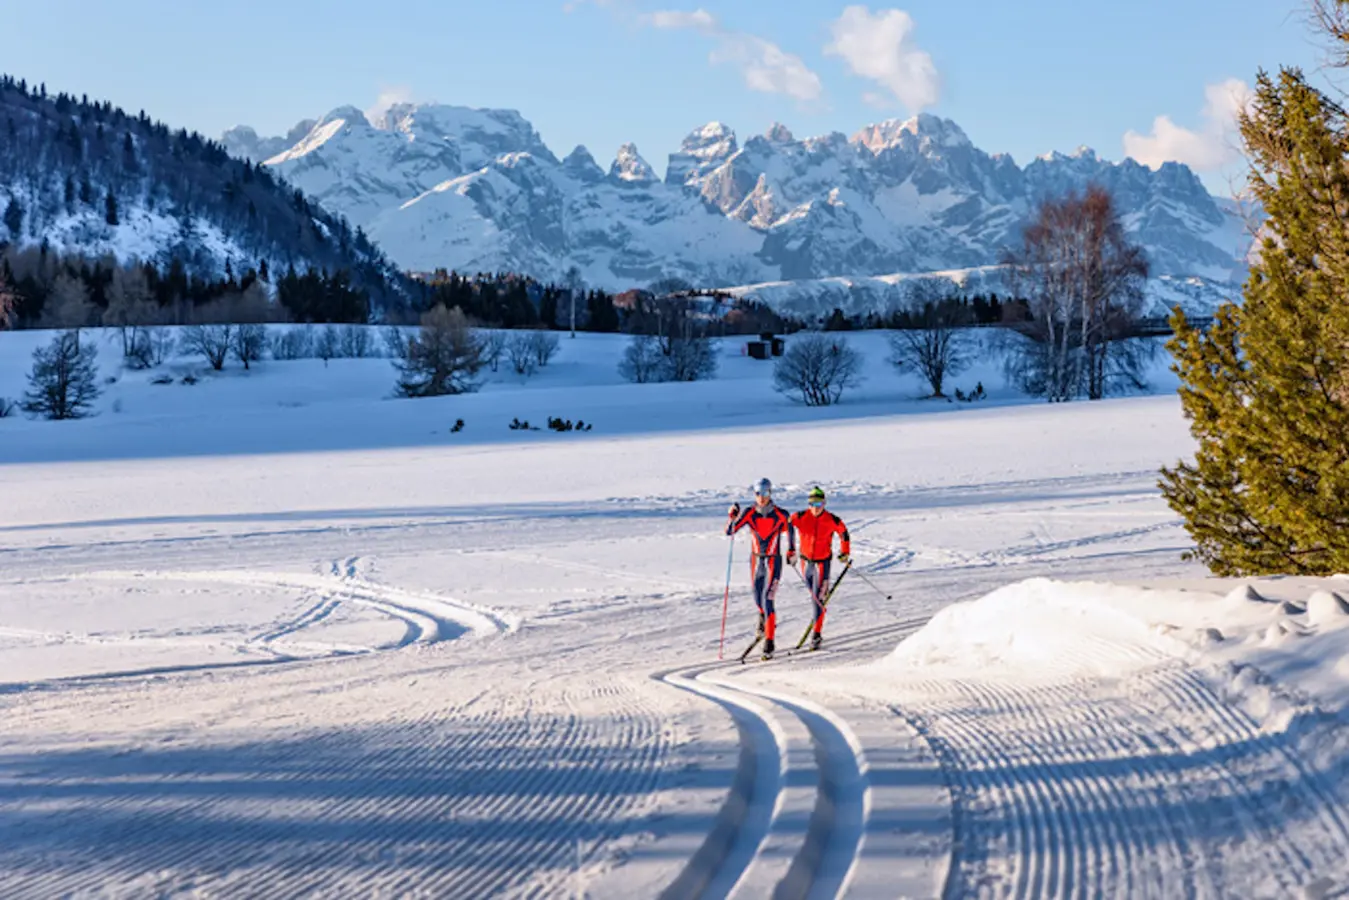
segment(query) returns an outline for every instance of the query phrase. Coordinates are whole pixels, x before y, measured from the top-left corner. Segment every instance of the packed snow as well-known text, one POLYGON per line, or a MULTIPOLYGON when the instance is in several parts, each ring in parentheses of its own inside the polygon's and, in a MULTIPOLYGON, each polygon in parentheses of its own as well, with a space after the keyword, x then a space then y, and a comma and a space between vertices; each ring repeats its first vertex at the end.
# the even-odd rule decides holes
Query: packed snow
MULTIPOLYGON (((983 383, 991 398, 971 404, 924 400, 917 379, 892 372, 883 334, 849 335, 866 357, 866 381, 837 407, 809 410, 772 391, 771 364, 744 357, 739 339, 720 343, 718 378, 698 384, 629 385, 616 373, 623 337, 562 334, 560 354, 534 378, 490 372, 479 394, 398 401, 388 359, 273 361, 214 374, 187 357, 145 374, 117 371, 115 342, 98 333, 105 382, 94 418, 72 423, 0 418, 0 862, 6 896, 300 896, 871 897, 1324 897, 1349 891, 1348 578, 1216 580, 1182 557, 1189 539, 1156 490, 1156 472, 1192 446, 1162 358, 1148 396, 1053 406, 1027 401, 1006 384, 991 351, 955 385, 983 383), (852 533, 854 564, 830 603, 822 652, 787 655, 809 620, 809 599, 795 573, 782 576, 777 659, 737 663, 755 628, 744 542, 723 536, 726 508, 763 475, 793 512, 817 483, 852 533), (549 415, 587 421, 588 433, 509 429, 512 418, 542 426, 549 415), (724 646, 720 630, 729 553, 732 578, 724 646)), ((0 333, 0 396, 17 397, 40 333, 0 333)))

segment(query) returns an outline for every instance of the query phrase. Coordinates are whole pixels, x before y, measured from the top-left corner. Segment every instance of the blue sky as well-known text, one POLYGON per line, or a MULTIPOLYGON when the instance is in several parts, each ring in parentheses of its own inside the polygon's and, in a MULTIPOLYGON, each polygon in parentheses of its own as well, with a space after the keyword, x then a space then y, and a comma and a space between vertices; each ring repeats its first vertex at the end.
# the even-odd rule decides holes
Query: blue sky
POLYGON ((1293 63, 1315 69, 1321 58, 1295 0, 1135 0, 1126 4, 1064 0, 1023 0, 1019 3, 915 0, 894 7, 800 0, 709 0, 683 5, 667 0, 441 0, 328 0, 322 4, 292 0, 244 0, 223 4, 160 0, 47 0, 5 6, 0 22, 7 34, 0 69, 59 90, 89 94, 213 136, 241 122, 271 135, 340 105, 375 106, 381 96, 521 110, 559 156, 582 142, 605 164, 624 141, 633 141, 659 171, 687 131, 715 118, 731 125, 742 138, 782 121, 800 137, 837 130, 850 134, 867 123, 924 110, 956 120, 980 147, 1025 161, 1041 153, 1087 145, 1113 160, 1124 156, 1126 144, 1145 161, 1179 157, 1199 168, 1212 189, 1223 191, 1240 165, 1232 159, 1223 124, 1258 69, 1293 63))

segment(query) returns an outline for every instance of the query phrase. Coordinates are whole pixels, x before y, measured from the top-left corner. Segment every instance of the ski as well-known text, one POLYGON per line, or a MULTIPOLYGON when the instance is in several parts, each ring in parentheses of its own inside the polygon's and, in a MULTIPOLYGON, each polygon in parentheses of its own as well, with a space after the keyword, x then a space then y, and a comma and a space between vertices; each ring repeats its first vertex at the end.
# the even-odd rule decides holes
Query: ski
MULTIPOLYGON (((834 582, 821 604, 822 611, 826 609, 831 599, 838 587, 846 576, 852 565, 852 561, 850 560, 834 582)), ((814 626, 815 622, 812 620, 799 641, 792 650, 798 651, 802 649, 809 638, 814 626)))

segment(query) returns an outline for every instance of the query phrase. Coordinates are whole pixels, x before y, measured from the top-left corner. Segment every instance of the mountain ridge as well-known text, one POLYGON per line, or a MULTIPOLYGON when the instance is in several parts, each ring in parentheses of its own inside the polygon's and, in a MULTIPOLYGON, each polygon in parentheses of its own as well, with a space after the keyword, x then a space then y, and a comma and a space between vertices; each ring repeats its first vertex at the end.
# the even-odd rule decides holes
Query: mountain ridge
MULTIPOLYGON (((1127 228, 1147 250, 1156 274, 1228 285, 1241 281, 1249 242, 1240 223, 1184 165, 1169 162, 1154 171, 1130 159, 1112 163, 1088 148, 1044 155, 1021 166, 1009 155, 981 151, 956 122, 929 114, 868 124, 849 137, 839 132, 798 139, 782 124, 743 140, 725 123, 711 122, 692 130, 669 158, 662 178, 632 143, 623 145, 607 168, 581 145, 559 160, 520 112, 402 103, 373 120, 354 107, 337 107, 265 164, 368 232, 392 259, 409 269, 510 270, 559 281, 574 264, 590 285, 618 290, 673 276, 707 287, 970 269, 995 264, 1039 201, 1099 182, 1114 194, 1127 228)), ((272 144, 234 128, 224 142, 235 153, 276 148, 272 144)))

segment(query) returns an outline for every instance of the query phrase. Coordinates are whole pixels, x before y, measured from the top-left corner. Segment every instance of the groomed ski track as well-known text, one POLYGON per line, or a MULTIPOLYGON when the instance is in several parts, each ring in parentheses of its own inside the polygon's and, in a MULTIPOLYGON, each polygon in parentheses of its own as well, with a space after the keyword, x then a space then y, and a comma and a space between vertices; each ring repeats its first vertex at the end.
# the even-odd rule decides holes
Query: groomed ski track
MULTIPOLYGON (((1113 658, 1124 678, 1095 679, 1072 657, 1034 681, 1012 683, 966 670, 877 679, 867 669, 943 607, 1029 575, 1128 577, 1178 569, 1164 526, 1121 527, 1119 508, 1151 496, 1150 474, 1107 480, 1108 504, 1080 479, 998 486, 980 502, 969 486, 923 499, 971 517, 1014 516, 1031 535, 1003 550, 931 545, 873 533, 891 504, 851 522, 868 575, 901 600, 889 605, 859 587, 832 605, 824 652, 749 664, 715 660, 720 596, 673 564, 628 577, 616 557, 635 557, 650 533, 700 559, 725 552, 705 524, 720 512, 705 497, 689 497, 675 529, 657 503, 625 505, 620 529, 578 538, 570 529, 614 517, 613 503, 491 522, 435 521, 329 530, 97 541, 85 552, 65 539, 7 551, 5 578, 54 583, 193 585, 282 592, 294 600, 284 613, 248 628, 223 663, 7 684, 0 696, 0 868, 4 897, 783 897, 1292 897, 1342 894, 1349 844, 1343 800, 1281 735, 1264 731, 1186 662, 1120 639, 1079 648, 1081 658, 1113 658), (474 565, 487 583, 537 570, 543 587, 571 572, 603 587, 577 590, 518 619, 456 579, 474 565), (341 628, 382 621, 386 640, 354 641, 341 628), (1049 533, 1045 516, 1084 520, 1075 539, 1049 533), (310 571, 292 571, 294 558, 315 559, 310 571), (533 553, 498 547, 527 538, 533 553)), ((107 644, 121 636, 29 635, 107 644)), ((783 595, 799 633, 802 595, 783 595)), ((151 635, 138 641, 203 640, 203 635, 151 635)))

